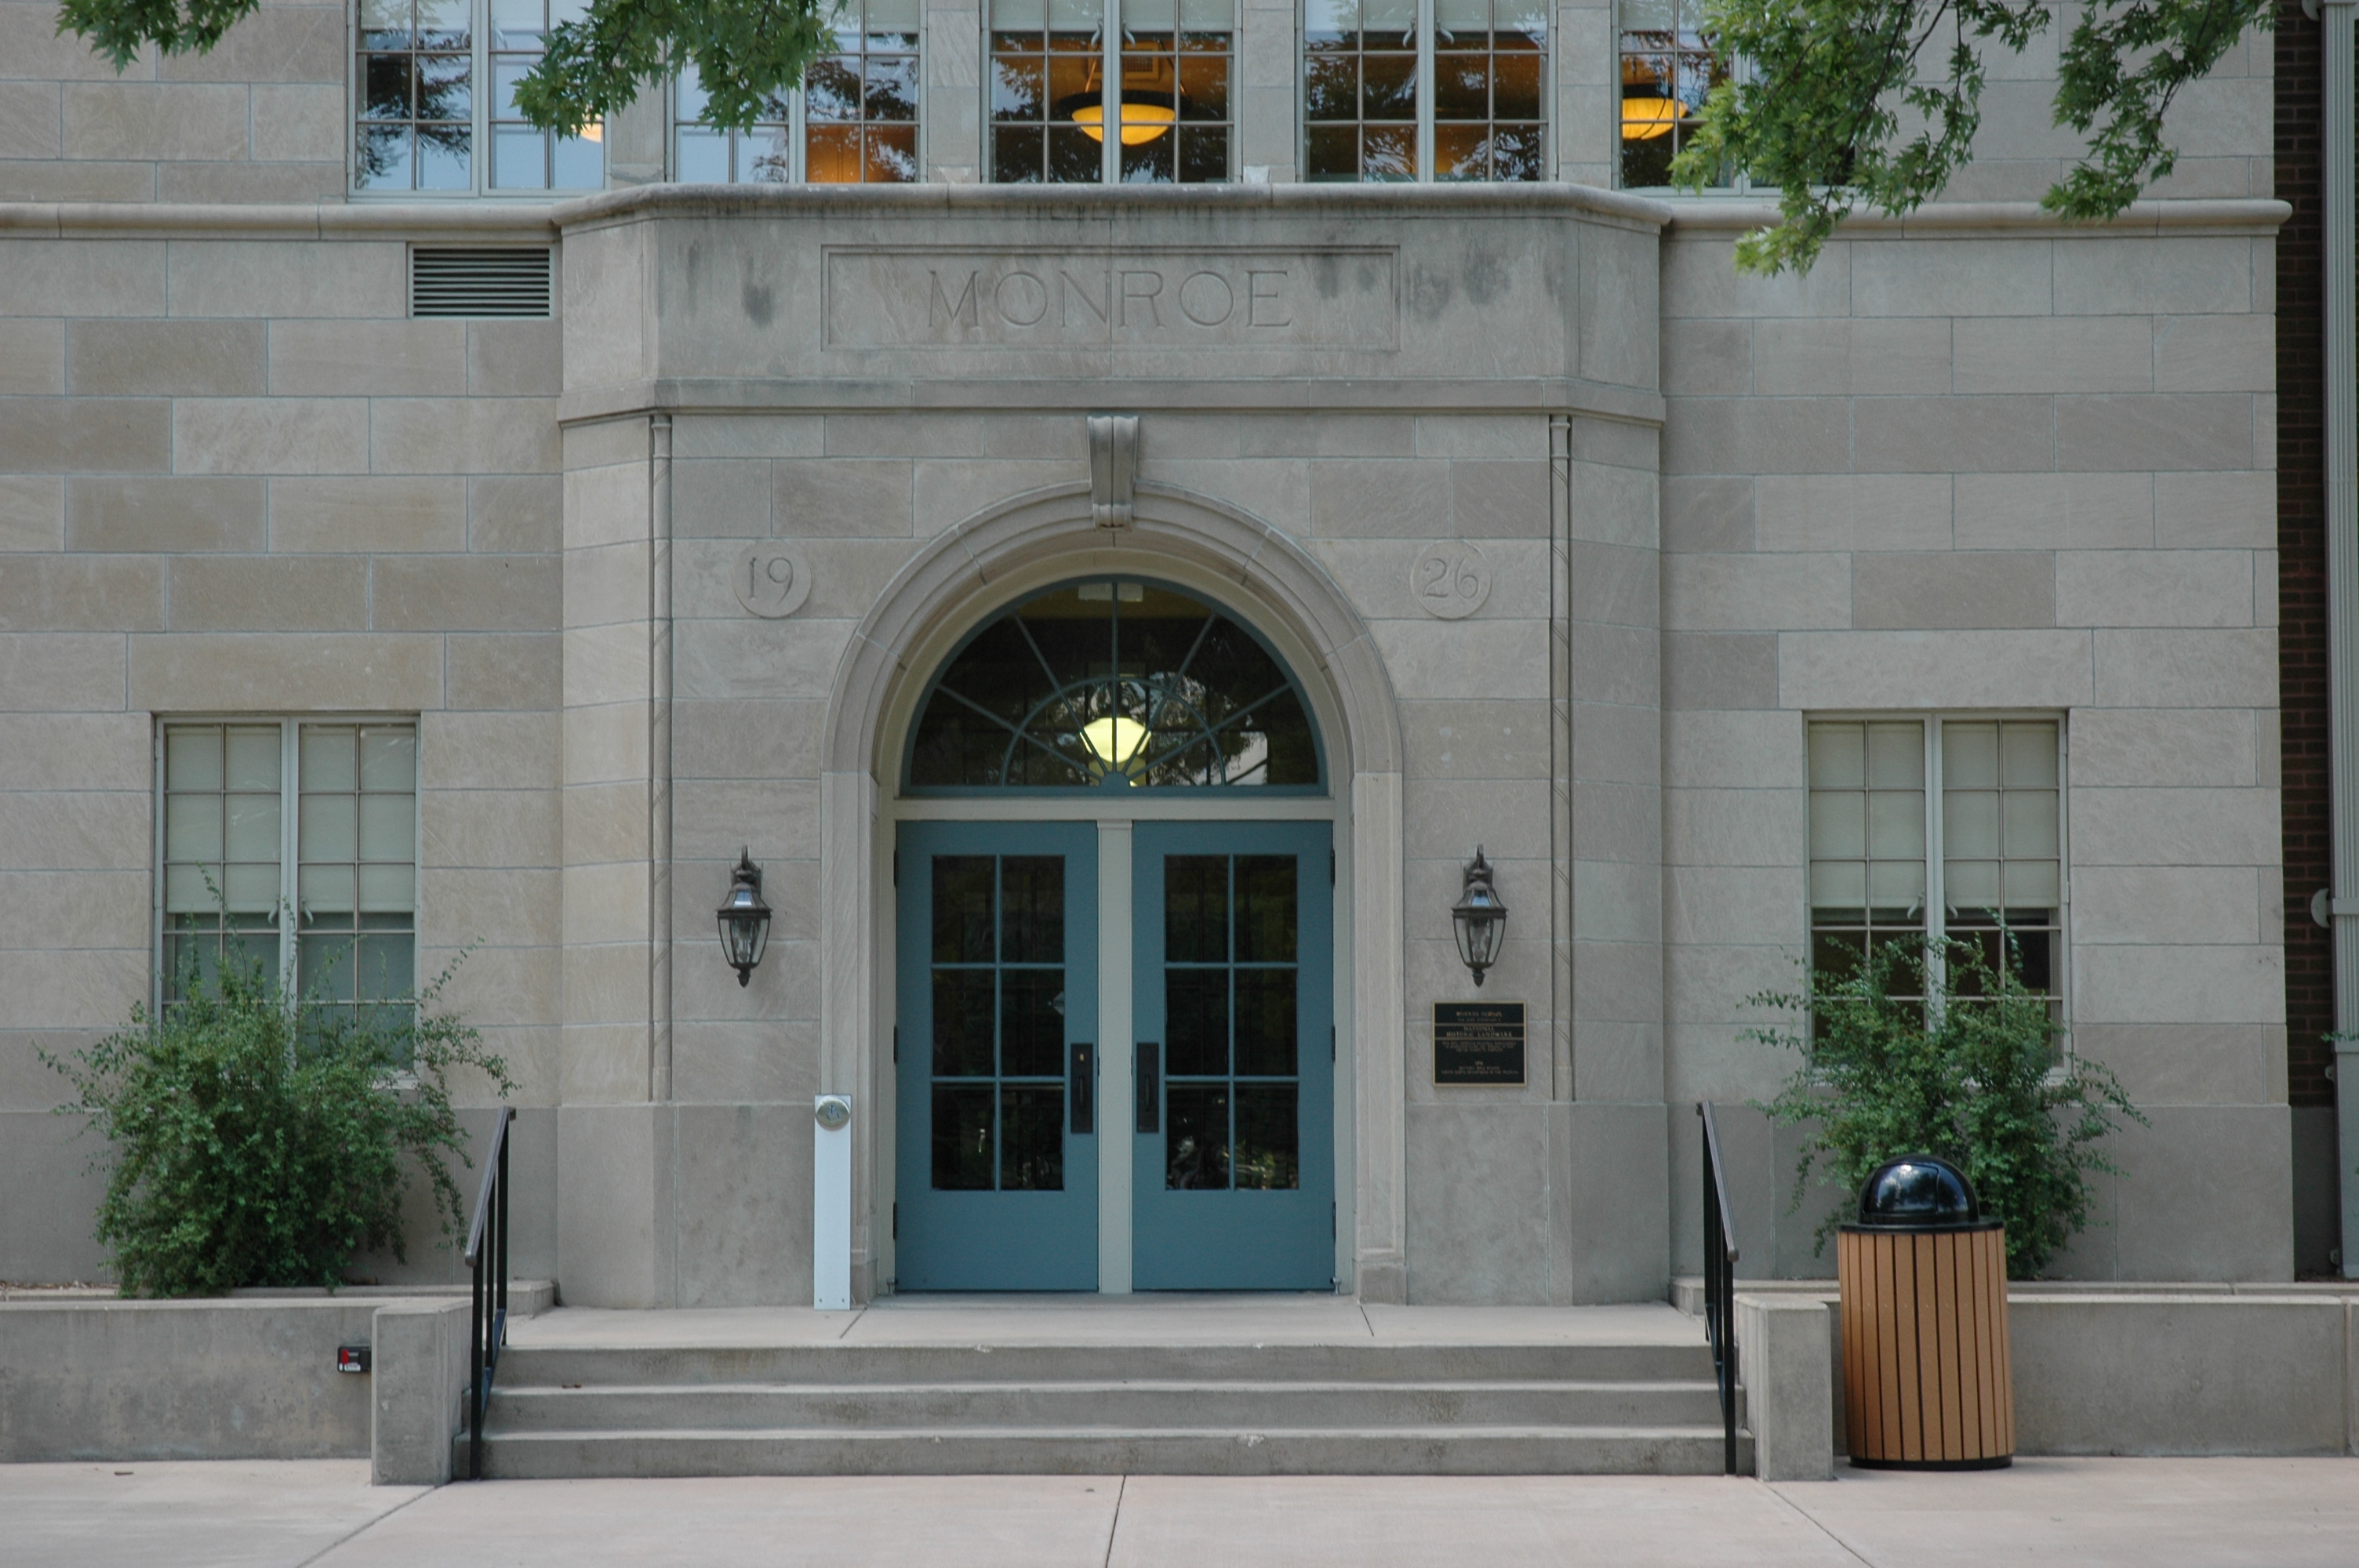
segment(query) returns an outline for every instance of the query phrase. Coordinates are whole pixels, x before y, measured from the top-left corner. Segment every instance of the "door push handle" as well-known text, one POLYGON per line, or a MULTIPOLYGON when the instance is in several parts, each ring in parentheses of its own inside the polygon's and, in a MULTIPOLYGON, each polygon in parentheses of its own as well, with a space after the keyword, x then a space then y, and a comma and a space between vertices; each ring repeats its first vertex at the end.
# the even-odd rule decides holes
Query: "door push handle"
POLYGON ((1094 1051, 1092 1043, 1074 1043, 1070 1045, 1069 1072, 1069 1097, 1071 1113, 1071 1132, 1075 1135, 1092 1135, 1094 1131, 1094 1051))
POLYGON ((1139 1042, 1136 1048, 1136 1130, 1145 1135, 1160 1131, 1160 1054, 1158 1042, 1139 1042))

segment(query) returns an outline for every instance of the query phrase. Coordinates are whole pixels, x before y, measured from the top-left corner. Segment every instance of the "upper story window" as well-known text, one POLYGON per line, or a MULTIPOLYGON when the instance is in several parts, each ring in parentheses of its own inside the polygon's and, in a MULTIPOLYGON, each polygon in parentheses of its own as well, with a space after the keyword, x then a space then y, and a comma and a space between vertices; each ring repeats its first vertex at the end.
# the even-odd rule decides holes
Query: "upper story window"
MULTIPOLYGON (((1704 101, 1713 87, 1731 78, 1731 63, 1710 47, 1701 33, 1705 9, 1702 0, 1620 0, 1620 184, 1625 188, 1669 187, 1671 161, 1686 146, 1704 101)), ((1710 182, 1724 188, 1736 183, 1723 174, 1710 182)))
POLYGON ((989 178, 1002 183, 1193 183, 1231 179, 1235 0, 989 0, 989 178))
POLYGON ((308 720, 262 719, 165 725, 162 735, 159 986, 167 1004, 182 995, 190 974, 212 975, 225 957, 251 963, 325 1002, 355 1010, 412 997, 416 984, 417 730, 415 720, 308 720))
POLYGON ((1305 0, 1303 49, 1303 170, 1311 181, 1538 180, 1547 177, 1545 97, 1548 22, 1543 0, 1305 0))
POLYGON ((2059 1007, 2063 904, 2060 725, 2053 719, 1925 718, 1812 720, 1808 727, 1811 960, 1814 968, 1839 975, 1854 969, 1872 948, 1898 938, 1972 943, 1994 970, 2010 962, 2026 985, 2059 1007))
POLYGON ((1079 582, 1036 595, 976 632, 940 672, 921 708, 909 752, 908 782, 913 788, 1101 787, 1234 785, 1315 787, 1321 782, 1319 749, 1308 709, 1288 671, 1259 640, 1233 617, 1183 591, 1148 582, 1103 579, 1079 582))
POLYGON ((749 131, 723 131, 701 123, 705 95, 692 68, 681 77, 675 90, 675 171, 680 180, 711 183, 902 183, 919 179, 919 7, 915 0, 848 0, 834 15, 834 49, 809 65, 803 91, 772 97, 762 121, 749 131))
POLYGON ((602 126, 592 124, 578 137, 557 137, 526 124, 514 107, 515 84, 535 65, 554 26, 582 15, 582 0, 360 0, 353 183, 359 191, 473 193, 595 189, 605 181, 602 126))

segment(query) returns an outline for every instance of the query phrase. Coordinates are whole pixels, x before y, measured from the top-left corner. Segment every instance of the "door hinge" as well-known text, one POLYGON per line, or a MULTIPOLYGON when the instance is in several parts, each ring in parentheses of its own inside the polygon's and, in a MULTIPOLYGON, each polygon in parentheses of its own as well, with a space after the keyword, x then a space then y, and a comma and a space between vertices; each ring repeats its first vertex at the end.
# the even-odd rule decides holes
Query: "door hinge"
MULTIPOLYGON (((893 1063, 897 1066, 898 1059, 899 1033, 897 1023, 892 1028, 892 1055, 893 1063)), ((1331 1040, 1331 1061, 1332 1059, 1332 1038, 1331 1040)))
POLYGON ((1331 888, 1336 884, 1337 868, 1337 859, 1335 849, 1331 846, 1330 854, 1330 879, 1331 888))
POLYGON ((1331 1200, 1331 1241, 1336 1238, 1339 1225, 1338 1209, 1338 1204, 1331 1200))
POLYGON ((1336 1026, 1331 1025, 1330 1033, 1330 1053, 1331 1065, 1336 1061, 1337 1037, 1336 1026))
POLYGON ((893 1239, 897 1240, 897 1228, 898 1208, 897 1200, 891 1205, 891 1235, 893 1239))
POLYGON ((898 853, 897 849, 892 854, 891 860, 891 882, 894 887, 897 889, 898 874, 898 853))

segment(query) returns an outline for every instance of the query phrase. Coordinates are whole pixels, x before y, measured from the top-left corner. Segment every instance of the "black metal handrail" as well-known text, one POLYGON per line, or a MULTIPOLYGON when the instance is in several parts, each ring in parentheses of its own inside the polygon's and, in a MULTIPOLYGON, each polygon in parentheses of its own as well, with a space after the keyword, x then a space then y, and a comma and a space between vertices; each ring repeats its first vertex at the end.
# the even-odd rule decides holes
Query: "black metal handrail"
POLYGON ((501 1107, 495 1123, 463 1258, 472 1270, 471 1374, 468 1399, 469 1479, 482 1479, 484 1412, 506 1326, 509 1285, 508 1129, 516 1115, 512 1108, 501 1107))
POLYGON ((1696 1107, 1703 1129, 1704 1317, 1717 1380, 1724 1429, 1724 1474, 1738 1475, 1736 1394, 1738 1383, 1738 1353, 1734 1317, 1734 1281, 1738 1251, 1729 1223, 1724 1168, 1711 1104, 1700 1101, 1696 1107))

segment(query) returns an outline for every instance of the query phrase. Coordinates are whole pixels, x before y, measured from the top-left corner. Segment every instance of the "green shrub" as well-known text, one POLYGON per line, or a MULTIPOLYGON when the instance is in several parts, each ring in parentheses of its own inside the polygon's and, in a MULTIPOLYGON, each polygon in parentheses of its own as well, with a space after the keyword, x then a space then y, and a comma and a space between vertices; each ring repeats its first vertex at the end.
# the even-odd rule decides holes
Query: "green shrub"
MULTIPOLYGON (((1801 1052, 1805 1059, 1775 1099, 1758 1107, 1777 1122, 1808 1128, 1791 1206, 1799 1209, 1817 1168, 1854 1194, 1883 1162, 1912 1153, 1929 1153, 1953 1162, 1968 1176, 1986 1217, 2005 1221, 2010 1278, 2031 1278, 2091 1220, 2092 1173, 2121 1173, 2098 1143, 2114 1129, 2114 1111, 2147 1124, 2110 1071, 2095 1062, 2058 1053, 2062 1029, 2051 1019, 2048 999, 2027 989, 2009 968, 1995 972, 1973 945, 1948 943, 1943 971, 1929 974, 1919 942, 1900 939, 1882 946, 1847 973, 1811 972, 1806 995, 1764 992, 1750 1002, 1810 1019, 1810 1030, 1756 1029, 1745 1037, 1801 1052)), ((1817 1227, 1818 1248, 1852 1212, 1845 1204, 1817 1227)))
POLYGON ((177 1000, 159 1014, 135 1007, 127 1029, 65 1059, 41 1054, 77 1090, 61 1113, 82 1116, 110 1145, 93 1162, 110 1167, 95 1234, 111 1250, 121 1291, 130 1296, 211 1295, 245 1286, 338 1286, 358 1250, 388 1247, 407 1260, 400 1211, 413 1164, 425 1171, 448 1242, 459 1245, 465 1216, 445 1154, 469 1164, 447 1087, 450 1069, 472 1066, 491 1077, 503 1098, 514 1089, 502 1058, 485 1054, 475 1030, 435 1008, 450 970, 409 1007, 380 1008, 361 1016, 310 998, 287 998, 258 966, 229 961, 209 975, 189 969, 177 1000))

